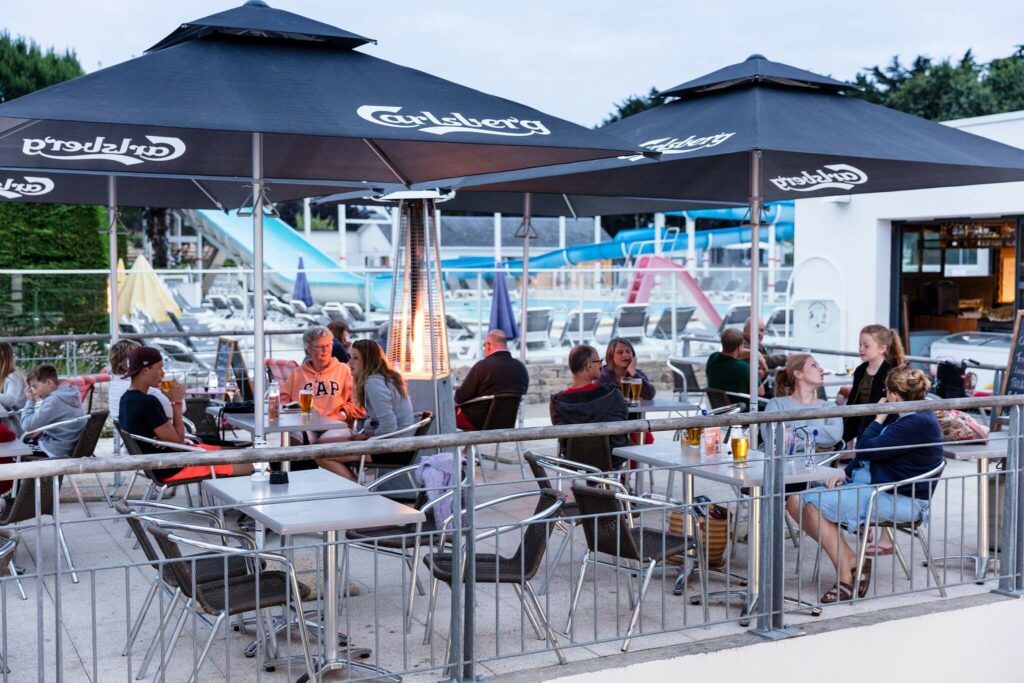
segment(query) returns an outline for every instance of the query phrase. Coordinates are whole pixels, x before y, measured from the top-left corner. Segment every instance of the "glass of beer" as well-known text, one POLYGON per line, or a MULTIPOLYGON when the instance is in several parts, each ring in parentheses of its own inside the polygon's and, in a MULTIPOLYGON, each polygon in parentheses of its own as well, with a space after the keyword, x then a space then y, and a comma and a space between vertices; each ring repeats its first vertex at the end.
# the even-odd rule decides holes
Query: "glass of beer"
POLYGON ((163 394, 168 395, 174 383, 173 377, 166 376, 161 380, 160 387, 163 394))
POLYGON ((630 404, 637 407, 640 403, 642 390, 642 381, 639 377, 631 379, 630 384, 630 404))
POLYGON ((302 415, 307 416, 311 413, 313 402, 313 393, 311 389, 302 389, 299 393, 299 408, 302 415))
POLYGON ((630 401, 631 393, 631 379, 627 377, 624 377, 619 380, 619 386, 623 396, 627 401, 630 401))
POLYGON ((738 430, 734 430, 730 439, 730 446, 732 451, 733 459, 737 467, 747 467, 746 463, 749 447, 749 437, 745 430, 742 429, 738 430))

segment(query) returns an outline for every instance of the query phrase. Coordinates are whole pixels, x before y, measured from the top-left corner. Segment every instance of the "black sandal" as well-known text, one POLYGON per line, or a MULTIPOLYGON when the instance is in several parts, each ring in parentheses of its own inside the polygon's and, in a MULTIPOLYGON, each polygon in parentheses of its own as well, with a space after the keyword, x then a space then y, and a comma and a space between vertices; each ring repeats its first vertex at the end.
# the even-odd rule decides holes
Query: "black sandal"
POLYGON ((849 583, 838 581, 834 586, 821 596, 820 601, 823 605, 852 600, 853 596, 853 587, 849 583))

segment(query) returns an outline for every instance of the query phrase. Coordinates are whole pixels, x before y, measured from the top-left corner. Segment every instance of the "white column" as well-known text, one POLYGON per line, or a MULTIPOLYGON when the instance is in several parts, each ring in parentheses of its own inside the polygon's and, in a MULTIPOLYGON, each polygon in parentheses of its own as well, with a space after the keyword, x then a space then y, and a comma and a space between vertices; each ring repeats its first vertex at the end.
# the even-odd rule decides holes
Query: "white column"
POLYGON ((309 197, 303 200, 303 226, 304 234, 307 239, 311 239, 311 206, 309 197))
POLYGON ((436 235, 436 248, 439 254, 442 245, 441 238, 442 231, 441 228, 441 210, 435 208, 435 213, 434 217, 437 228, 436 235))
POLYGON ((396 206, 391 208, 391 261, 390 266, 393 267, 398 253, 398 247, 397 242, 399 229, 400 213, 399 208, 396 206))
POLYGON ((685 218, 685 226, 687 237, 687 270, 692 277, 696 274, 697 258, 696 260, 695 229, 696 219, 687 215, 685 218))
MULTIPOLYGON (((559 249, 564 251, 566 247, 566 216, 559 216, 558 224, 559 234, 559 249)), ((565 287, 568 279, 565 271, 560 269, 557 280, 559 287, 565 287)))
POLYGON ((342 201, 337 206, 337 220, 339 240, 339 256, 338 260, 341 265, 346 265, 347 255, 347 211, 346 206, 342 201))
POLYGON ((767 283, 766 292, 769 301, 774 300, 777 262, 778 263, 776 244, 776 224, 781 213, 781 207, 775 206, 776 212, 774 220, 768 226, 768 243, 767 266, 767 283))
POLYGON ((118 265, 118 255, 117 180, 115 176, 108 176, 108 245, 109 267, 109 298, 110 302, 109 329, 112 344, 116 343, 119 339, 118 289, 117 285, 118 265))
MULTIPOLYGON (((593 220, 594 228, 594 244, 599 244, 602 240, 602 235, 601 216, 594 216, 593 220)), ((600 290, 601 270, 600 261, 596 261, 594 265, 594 281, 593 286, 596 292, 600 290)))
POLYGON ((494 259, 496 265, 502 260, 502 224, 501 213, 495 212, 493 216, 494 244, 494 259))
POLYGON ((665 213, 654 213, 654 248, 655 254, 660 256, 662 253, 662 239, 665 226, 665 213))

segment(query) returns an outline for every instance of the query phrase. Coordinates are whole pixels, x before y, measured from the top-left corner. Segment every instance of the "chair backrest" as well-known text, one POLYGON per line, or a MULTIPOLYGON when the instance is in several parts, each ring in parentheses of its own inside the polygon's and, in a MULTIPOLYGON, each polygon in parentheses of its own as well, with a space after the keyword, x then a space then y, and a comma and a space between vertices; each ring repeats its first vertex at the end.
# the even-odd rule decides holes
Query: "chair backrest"
MULTIPOLYGON (((36 518, 35 496, 37 479, 22 479, 19 484, 18 491, 5 513, 2 522, 4 524, 12 524, 36 518)), ((53 505, 53 482, 51 477, 45 477, 39 480, 41 484, 40 491, 40 515, 52 515, 53 505)))
POLYGON ((527 308, 527 325, 526 334, 537 339, 546 338, 550 333, 553 322, 553 310, 551 307, 527 308))
POLYGON ((486 417, 481 427, 482 430, 501 429, 510 429, 516 426, 519 410, 523 398, 522 394, 495 394, 491 400, 486 417))
POLYGON ((93 456, 104 425, 109 414, 108 410, 104 410, 91 413, 80 436, 70 456, 72 458, 89 457, 93 456))
POLYGON ((592 436, 579 436, 560 440, 562 453, 566 459, 594 467, 603 472, 608 472, 614 469, 609 438, 605 435, 594 435, 592 436))
POLYGON ((264 362, 267 372, 269 381, 277 381, 283 385, 290 377, 298 367, 298 363, 294 360, 282 359, 266 358, 264 362))
POLYGON ((145 454, 139 442, 135 439, 133 435, 122 429, 117 419, 113 419, 112 421, 115 428, 119 435, 121 441, 129 455, 133 455, 137 456, 145 454))
POLYGON ((111 378, 110 374, 105 372, 95 374, 81 375, 69 377, 62 380, 62 384, 69 384, 73 385, 78 389, 81 401, 87 411, 91 411, 92 401, 95 389, 95 385, 99 382, 109 382, 111 378))
POLYGON ((691 392, 699 393, 705 390, 701 385, 697 377, 692 363, 688 361, 677 358, 670 357, 667 362, 669 367, 672 372, 673 382, 673 388, 676 393, 691 392))
POLYGON ((631 341, 642 341, 646 334, 646 327, 648 320, 648 304, 621 304, 617 307, 611 337, 622 337, 631 341))
POLYGON ((719 389, 709 387, 705 390, 707 395, 710 406, 713 409, 719 409, 731 405, 736 402, 724 391, 719 389))
POLYGON ((718 330, 719 333, 730 327, 735 327, 742 326, 750 316, 750 306, 745 304, 743 305, 735 305, 730 307, 723 318, 718 330))
POLYGON ((535 576, 540 567, 550 534, 555 525, 553 519, 559 514, 560 504, 564 504, 565 497, 563 493, 550 488, 540 490, 537 503, 533 516, 537 518, 528 523, 527 527, 522 536, 522 542, 512 559, 512 564, 523 571, 523 580, 530 580, 535 576), (559 506, 542 516, 538 516, 557 504, 559 506))
POLYGON ((616 556, 622 559, 641 560, 640 554, 630 533, 630 527, 623 504, 619 501, 615 490, 607 489, 576 483, 571 486, 581 518, 578 523, 583 527, 588 547, 592 552, 600 552, 616 556))
POLYGON ((167 571, 161 573, 166 579, 169 572, 172 576, 186 598, 193 598, 193 574, 190 562, 181 561, 183 556, 177 543, 170 538, 172 532, 151 522, 143 524, 145 532, 152 537, 164 558, 169 561, 164 566, 167 571))
POLYGON ((560 336, 560 341, 573 344, 586 342, 593 339, 599 326, 602 311, 598 309, 586 309, 582 311, 575 309, 570 311, 560 336))
POLYGON ((694 307, 680 307, 675 309, 669 308, 663 310, 656 327, 653 332, 654 337, 662 339, 667 339, 672 337, 672 317, 675 316, 675 320, 676 334, 682 334, 697 309, 694 307))
MULTIPOLYGON (((149 562, 158 562, 162 559, 149 536, 145 531, 142 521, 138 517, 135 511, 123 501, 117 501, 114 506, 116 511, 124 517, 149 562)), ((165 572, 165 581, 173 577, 173 572, 165 572)))

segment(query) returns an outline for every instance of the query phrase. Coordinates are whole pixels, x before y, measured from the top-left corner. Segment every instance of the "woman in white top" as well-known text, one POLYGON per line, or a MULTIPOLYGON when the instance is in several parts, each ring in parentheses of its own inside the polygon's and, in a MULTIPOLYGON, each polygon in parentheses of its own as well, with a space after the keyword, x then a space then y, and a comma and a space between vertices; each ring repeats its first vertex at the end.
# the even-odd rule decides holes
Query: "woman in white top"
POLYGON ((5 342, 0 342, 0 421, 18 433, 16 418, 8 413, 21 410, 26 402, 26 382, 16 368, 14 350, 12 344, 5 342))
MULTIPOLYGON (((798 353, 787 356, 786 366, 776 372, 775 397, 766 404, 765 412, 804 410, 834 406, 832 402, 819 398, 819 391, 824 384, 824 371, 811 354, 798 353)), ((787 447, 796 453, 803 453, 815 446, 822 447, 835 446, 843 437, 843 422, 840 417, 795 420, 785 423, 790 437, 787 447)), ((766 442, 769 437, 767 425, 762 425, 762 441, 766 442)))

